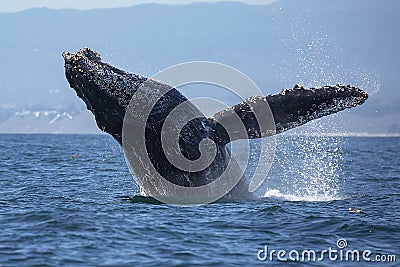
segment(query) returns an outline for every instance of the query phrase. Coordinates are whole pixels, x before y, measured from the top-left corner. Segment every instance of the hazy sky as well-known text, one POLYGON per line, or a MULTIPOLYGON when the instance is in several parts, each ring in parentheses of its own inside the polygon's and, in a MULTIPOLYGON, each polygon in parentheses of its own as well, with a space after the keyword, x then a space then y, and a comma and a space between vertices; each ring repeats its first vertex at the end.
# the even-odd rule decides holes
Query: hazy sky
MULTIPOLYGON (((45 7, 58 9, 63 8, 85 9, 100 8, 120 7, 125 6, 131 6, 136 4, 151 3, 178 4, 187 4, 195 2, 200 2, 203 0, 153 0, 149 1, 141 0, 27 0, 0 0, 0 12, 14 12, 19 11, 30 8, 37 7, 45 7)), ((228 1, 240 2, 244 2, 250 4, 268 4, 276 0, 230 0, 228 1)), ((226 1, 228 0, 208 0, 202 2, 219 2, 226 1)))

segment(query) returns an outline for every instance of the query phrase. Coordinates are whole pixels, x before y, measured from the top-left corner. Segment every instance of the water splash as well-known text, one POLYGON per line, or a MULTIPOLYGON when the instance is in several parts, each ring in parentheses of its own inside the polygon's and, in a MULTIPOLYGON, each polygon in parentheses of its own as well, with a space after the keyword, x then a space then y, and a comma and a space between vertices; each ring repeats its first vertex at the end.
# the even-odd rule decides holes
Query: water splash
MULTIPOLYGON (((340 186, 345 180, 342 168, 342 164, 344 160, 342 150, 344 137, 330 137, 322 134, 326 133, 333 134, 343 132, 336 118, 342 114, 336 115, 317 120, 282 135, 278 140, 276 160, 269 180, 266 184, 264 197, 295 201, 329 201, 342 199, 340 186)), ((372 95, 379 91, 380 87, 379 80, 376 74, 353 64, 348 56, 343 53, 343 49, 335 45, 335 38, 325 33, 321 26, 316 27, 317 23, 307 13, 288 10, 278 7, 275 11, 274 22, 280 38, 280 44, 285 50, 281 63, 279 77, 284 86, 290 87, 294 84, 301 84, 307 87, 316 87, 327 84, 343 83, 356 85, 372 95)))
POLYGON ((322 130, 326 126, 319 121, 311 123, 305 127, 302 127, 302 135, 298 135, 284 134, 279 140, 277 158, 275 163, 277 166, 277 182, 274 188, 268 188, 264 196, 277 196, 293 201, 328 201, 342 199, 341 195, 340 186, 342 178, 342 169, 343 155, 341 152, 341 146, 344 141, 342 137, 312 136, 312 134, 322 130), (279 194, 270 195, 277 192, 270 189, 279 189, 279 194))
POLYGON ((376 93, 380 90, 380 84, 378 75, 371 71, 358 66, 352 62, 351 56, 344 53, 343 48, 337 45, 334 37, 325 32, 321 24, 307 13, 300 10, 294 10, 283 8, 278 5, 274 10, 274 15, 273 19, 279 41, 279 45, 285 49, 280 64, 280 70, 278 79, 288 88, 298 83, 306 87, 318 87, 322 85, 342 83, 345 84, 353 84, 367 92, 370 96, 376 93))

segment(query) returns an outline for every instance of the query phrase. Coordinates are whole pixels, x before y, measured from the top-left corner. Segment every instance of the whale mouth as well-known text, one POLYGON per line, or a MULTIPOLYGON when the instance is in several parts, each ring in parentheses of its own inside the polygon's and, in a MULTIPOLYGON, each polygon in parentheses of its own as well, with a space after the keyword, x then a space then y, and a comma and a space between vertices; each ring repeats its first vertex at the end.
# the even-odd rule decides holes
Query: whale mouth
POLYGON ((65 75, 70 85, 76 92, 79 97, 84 100, 84 101, 90 110, 96 107, 92 104, 97 102, 101 95, 101 99, 105 100, 104 96, 116 101, 123 108, 127 107, 132 96, 137 89, 146 79, 145 77, 139 75, 126 72, 111 65, 103 62, 99 54, 96 52, 88 48, 83 48, 74 53, 64 52, 62 55, 64 59, 65 75))
POLYGON ((82 99, 86 104, 88 109, 94 113, 95 109, 94 103, 98 100, 98 96, 96 95, 100 89, 98 85, 94 82, 88 74, 90 74, 92 69, 94 69, 94 64, 101 62, 100 56, 95 52, 89 49, 81 49, 75 53, 62 52, 64 53, 62 55, 64 59, 65 75, 70 85, 76 92, 78 97, 82 99))
POLYGON ((88 110, 92 111, 99 129, 110 134, 118 140, 121 140, 122 124, 125 112, 125 108, 129 103, 135 87, 139 83, 137 78, 139 76, 127 73, 101 61, 100 55, 96 52, 88 48, 83 48, 74 53, 64 52, 62 55, 64 59, 65 75, 70 85, 75 91, 78 97, 82 99, 86 105, 88 110))
POLYGON ((96 52, 87 48, 79 49, 76 53, 63 52, 62 55, 64 59, 64 64, 66 77, 70 84, 72 88, 83 88, 86 83, 92 82, 89 74, 97 69, 100 69, 102 64, 100 55, 96 52))

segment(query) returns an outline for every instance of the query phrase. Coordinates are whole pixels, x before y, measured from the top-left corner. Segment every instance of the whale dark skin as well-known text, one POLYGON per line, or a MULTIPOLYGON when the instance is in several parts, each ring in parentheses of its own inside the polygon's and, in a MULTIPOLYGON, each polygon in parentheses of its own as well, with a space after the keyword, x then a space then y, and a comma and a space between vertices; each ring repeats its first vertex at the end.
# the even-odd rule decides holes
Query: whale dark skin
MULTIPOLYGON (((102 61, 98 53, 88 48, 83 48, 74 53, 63 52, 66 79, 93 114, 99 128, 112 136, 121 144, 125 113, 134 94, 143 83, 152 85, 155 90, 166 91, 165 95, 157 103, 152 110, 146 124, 146 148, 153 165, 162 176, 174 184, 187 187, 194 187, 207 184, 216 179, 225 168, 229 158, 229 151, 226 146, 233 140, 261 138, 281 133, 304 124, 309 121, 353 107, 363 104, 368 97, 367 93, 354 86, 337 84, 337 85, 306 89, 297 85, 293 89, 285 90, 273 95, 251 97, 232 107, 217 113, 210 117, 202 116, 188 122, 183 128, 180 134, 179 143, 181 153, 189 160, 194 160, 200 157, 199 144, 205 138, 211 139, 216 144, 217 152, 214 160, 207 169, 196 172, 189 172, 181 170, 169 162, 161 145, 161 130, 166 118, 174 108, 183 103, 189 103, 188 113, 197 113, 201 112, 184 96, 176 89, 156 81, 150 80, 142 76, 126 72, 102 61), (267 102, 273 115, 274 127, 261 128, 253 112, 253 108, 263 108, 267 102), (230 120, 231 116, 238 116, 246 130, 245 134, 241 131, 227 133, 222 125, 230 120)), ((237 185, 229 194, 236 195, 235 190, 239 190, 237 185)), ((238 185, 245 182, 241 181, 238 185)))

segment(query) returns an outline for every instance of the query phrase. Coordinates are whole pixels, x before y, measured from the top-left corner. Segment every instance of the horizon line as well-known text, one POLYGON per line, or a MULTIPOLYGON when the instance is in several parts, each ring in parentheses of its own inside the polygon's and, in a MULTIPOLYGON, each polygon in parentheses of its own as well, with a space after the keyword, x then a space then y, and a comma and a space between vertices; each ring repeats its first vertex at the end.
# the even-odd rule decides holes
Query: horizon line
POLYGON ((91 3, 91 5, 87 5, 89 0, 80 2, 81 4, 75 2, 63 1, 54 2, 41 0, 41 2, 47 2, 47 4, 31 4, 28 2, 23 3, 22 6, 8 7, 6 3, 4 7, 0 2, 0 14, 8 14, 17 13, 29 10, 36 9, 63 10, 71 10, 82 11, 102 9, 107 9, 130 8, 135 6, 152 5, 180 6, 184 6, 201 3, 211 4, 226 3, 237 3, 252 6, 266 6, 281 0, 253 0, 249 1, 241 0, 191 0, 187 1, 177 0, 173 1, 159 0, 155 0, 150 2, 142 0, 126 1, 115 1, 112 3, 105 1, 99 3, 99 1, 91 3))

